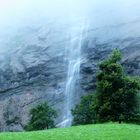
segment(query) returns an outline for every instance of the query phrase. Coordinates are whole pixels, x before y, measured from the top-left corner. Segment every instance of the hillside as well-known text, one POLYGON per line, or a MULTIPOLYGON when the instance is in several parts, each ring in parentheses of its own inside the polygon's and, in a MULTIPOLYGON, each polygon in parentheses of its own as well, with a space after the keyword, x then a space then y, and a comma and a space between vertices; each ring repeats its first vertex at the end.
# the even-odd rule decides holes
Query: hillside
POLYGON ((79 126, 75 127, 63 128, 54 129, 46 131, 28 132, 6 133, 1 133, 0 136, 0 140, 139 140, 140 138, 140 127, 139 125, 125 124, 98 124, 96 125, 79 126))

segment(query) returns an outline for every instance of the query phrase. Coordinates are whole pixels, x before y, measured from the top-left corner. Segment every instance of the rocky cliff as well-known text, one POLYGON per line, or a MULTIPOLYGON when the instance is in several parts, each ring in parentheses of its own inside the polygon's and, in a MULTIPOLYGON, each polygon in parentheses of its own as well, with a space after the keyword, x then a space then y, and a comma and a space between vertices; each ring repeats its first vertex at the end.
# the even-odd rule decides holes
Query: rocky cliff
MULTIPOLYGON (((58 111, 59 116, 56 121, 56 124, 62 121, 63 112, 62 108, 64 108, 64 91, 67 72, 68 66, 67 62, 67 58, 64 47, 68 45, 71 39, 67 37, 67 32, 63 32, 68 28, 64 27, 57 30, 58 28, 51 30, 51 28, 45 27, 39 27, 37 28, 28 28, 21 30, 17 32, 17 36, 13 37, 10 41, 8 45, 17 46, 13 48, 0 55, 0 104, 1 108, 0 113, 0 131, 22 131, 24 126, 29 120, 29 110, 33 107, 41 102, 47 101, 48 103, 58 111)), ((81 88, 78 92, 78 98, 76 98, 75 103, 77 103, 81 96, 95 89, 96 73, 98 69, 98 64, 101 60, 105 59, 110 52, 115 48, 119 48, 123 54, 123 58, 122 63, 124 66, 127 74, 136 75, 140 75, 140 34, 137 29, 140 24, 137 20, 136 22, 106 27, 95 29, 90 26, 86 32, 86 36, 83 36, 82 47, 82 53, 83 61, 81 65, 80 75, 80 84, 81 88), (124 28, 128 29, 130 30, 124 30, 124 28)))
MULTIPOLYGON (((66 85, 68 86, 73 83, 77 86, 72 85, 76 92, 69 102, 73 105, 79 102, 81 96, 87 94, 95 89, 96 73, 98 70, 98 63, 107 57, 110 52, 115 48, 119 48, 121 51, 123 56, 122 63, 124 66, 126 73, 132 75, 140 75, 140 13, 140 0, 129 0, 125 1, 119 0, 115 1, 111 0, 104 0, 100 1, 96 0, 72 0, 68 1, 64 0, 45 0, 39 1, 29 0, 19 1, 14 0, 12 1, 1 1, 0 4, 0 108, 0 131, 22 131, 24 126, 28 121, 30 117, 29 114, 29 110, 42 102, 47 101, 49 105, 56 109, 59 115, 56 120, 56 124, 59 124, 64 121, 65 112, 66 106, 65 102, 67 101, 65 97, 66 85), (76 53, 79 58, 74 60, 80 61, 78 63, 74 62, 73 69, 78 66, 77 75, 75 79, 73 70, 68 74, 70 64, 68 56, 74 56, 68 54, 77 51, 77 45, 81 45, 79 48, 80 52, 76 53), (83 30, 79 31, 80 25, 84 25, 83 30), (67 80, 68 75, 74 75, 71 79, 67 80), (68 51, 71 46, 73 48, 73 52, 68 51), (74 82, 70 81, 72 79, 76 80, 74 82), (80 71, 79 68, 79 63, 80 65, 80 71)), ((68 94, 72 92, 67 91, 68 94)), ((71 88, 67 88, 68 91, 71 88)))

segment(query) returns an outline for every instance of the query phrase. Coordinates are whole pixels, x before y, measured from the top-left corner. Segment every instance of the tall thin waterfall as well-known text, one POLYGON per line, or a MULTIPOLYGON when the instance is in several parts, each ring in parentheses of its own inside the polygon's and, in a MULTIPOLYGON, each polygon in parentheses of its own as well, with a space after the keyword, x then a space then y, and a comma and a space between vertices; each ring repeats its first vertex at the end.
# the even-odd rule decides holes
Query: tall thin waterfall
POLYGON ((65 103, 63 121, 60 126, 63 127, 70 126, 72 122, 71 108, 72 109, 74 105, 74 99, 76 96, 76 89, 78 88, 79 84, 80 71, 80 67, 82 59, 81 54, 81 50, 83 38, 83 34, 85 29, 85 25, 81 25, 75 28, 71 29, 70 30, 70 43, 67 47, 66 45, 66 55, 68 63, 68 69, 66 82, 65 93, 65 103))

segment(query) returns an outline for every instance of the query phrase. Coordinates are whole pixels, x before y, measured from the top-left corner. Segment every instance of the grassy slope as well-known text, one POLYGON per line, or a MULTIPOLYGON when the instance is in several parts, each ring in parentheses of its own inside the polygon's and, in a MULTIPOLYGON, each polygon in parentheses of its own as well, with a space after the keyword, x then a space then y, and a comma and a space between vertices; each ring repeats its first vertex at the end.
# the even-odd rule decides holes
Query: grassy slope
POLYGON ((73 127, 62 129, 54 129, 46 131, 29 132, 11 133, 1 133, 0 136, 0 140, 140 140, 140 126, 138 125, 120 124, 96 124, 98 125, 93 125, 81 126, 73 127))

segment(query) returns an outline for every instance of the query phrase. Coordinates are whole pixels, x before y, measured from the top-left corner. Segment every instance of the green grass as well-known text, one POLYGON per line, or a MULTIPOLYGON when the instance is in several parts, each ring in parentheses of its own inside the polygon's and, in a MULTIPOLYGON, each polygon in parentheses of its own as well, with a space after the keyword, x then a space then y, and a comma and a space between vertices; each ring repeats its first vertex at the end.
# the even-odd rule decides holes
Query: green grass
POLYGON ((57 129, 54 129, 46 131, 27 132, 9 133, 0 133, 0 140, 140 140, 140 127, 139 125, 125 124, 99 124, 95 125, 90 125, 73 127, 57 129))

